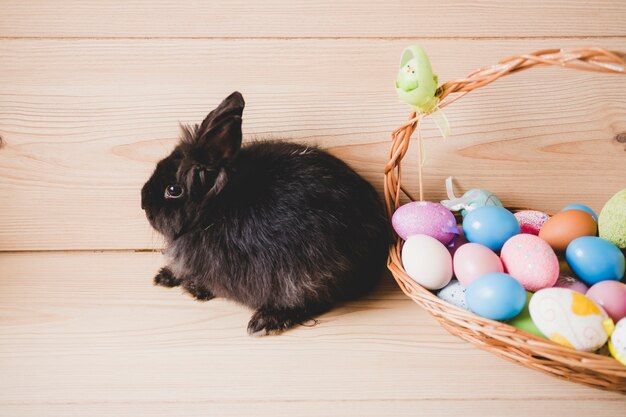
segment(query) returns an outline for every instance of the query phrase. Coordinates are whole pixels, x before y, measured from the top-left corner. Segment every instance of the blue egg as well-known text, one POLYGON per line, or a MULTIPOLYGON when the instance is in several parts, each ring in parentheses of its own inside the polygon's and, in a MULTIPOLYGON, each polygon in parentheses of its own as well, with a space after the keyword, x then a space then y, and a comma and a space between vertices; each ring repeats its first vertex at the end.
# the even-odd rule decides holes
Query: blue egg
POLYGON ((518 222, 513 213, 502 207, 492 206, 483 206, 468 213, 464 219, 462 225, 465 236, 471 242, 481 244, 495 251, 500 250, 506 241, 513 236, 520 233, 520 227, 518 222))
POLYGON ((471 283, 466 290, 465 294, 467 303, 471 311, 483 317, 495 320, 508 320, 518 315, 523 310, 526 300, 526 292, 523 286, 510 275, 503 273, 496 272, 484 275, 478 278, 471 283))
POLYGON ((624 275, 626 264, 625 256, 617 246, 610 242, 599 237, 591 236, 583 236, 572 241, 568 246, 566 250, 566 259, 573 272, 583 281, 589 285, 593 285, 601 281, 610 280, 620 281, 624 275))
POLYGON ((570 204, 562 209, 561 211, 574 210, 572 209, 584 211, 588 213, 593 217, 596 222, 598 221, 598 217, 594 211, 589 207, 581 204, 570 204))

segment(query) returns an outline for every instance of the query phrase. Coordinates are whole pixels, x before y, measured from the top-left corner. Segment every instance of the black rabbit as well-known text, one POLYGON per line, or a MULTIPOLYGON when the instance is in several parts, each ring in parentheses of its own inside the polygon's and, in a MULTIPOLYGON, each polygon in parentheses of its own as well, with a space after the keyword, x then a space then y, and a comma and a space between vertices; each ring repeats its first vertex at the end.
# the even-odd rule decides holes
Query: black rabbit
POLYGON ((248 325, 249 334, 277 333, 326 311, 339 301, 357 297, 372 288, 383 270, 391 236, 382 204, 374 188, 340 160, 317 148, 282 142, 255 142, 242 147, 242 116, 244 101, 241 93, 235 92, 228 97, 199 124, 185 129, 180 142, 170 155, 159 162, 152 176, 142 189, 142 206, 151 225, 165 237, 168 263, 155 278, 155 284, 171 287, 180 285, 199 300, 223 297, 237 301, 256 310, 248 325))

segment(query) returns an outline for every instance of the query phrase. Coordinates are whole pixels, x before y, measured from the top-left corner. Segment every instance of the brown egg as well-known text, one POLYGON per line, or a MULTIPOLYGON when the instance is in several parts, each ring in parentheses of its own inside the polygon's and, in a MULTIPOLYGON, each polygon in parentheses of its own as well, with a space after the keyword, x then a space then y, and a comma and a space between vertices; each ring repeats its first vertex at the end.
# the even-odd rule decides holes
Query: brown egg
POLYGON ((578 237, 587 236, 595 236, 597 233, 597 224, 590 214, 581 210, 566 210, 555 215, 548 220, 542 227, 539 233, 539 237, 545 240, 556 251, 565 251, 570 242, 578 237))

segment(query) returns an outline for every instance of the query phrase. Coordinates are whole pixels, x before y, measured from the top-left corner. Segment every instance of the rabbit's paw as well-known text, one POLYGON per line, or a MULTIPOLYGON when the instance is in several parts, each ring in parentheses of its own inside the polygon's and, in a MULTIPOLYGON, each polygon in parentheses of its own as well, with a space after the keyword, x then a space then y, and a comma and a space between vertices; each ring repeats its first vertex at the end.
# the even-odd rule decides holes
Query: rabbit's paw
POLYGON ((183 282, 183 287, 187 293, 194 297, 197 301, 207 301, 215 298, 215 295, 210 291, 197 285, 194 280, 190 279, 183 282))
POLYGON ((182 281, 175 276, 169 268, 163 267, 159 272, 154 278, 154 284, 157 285, 172 288, 170 287, 175 287, 181 285, 182 281))
POLYGON ((248 333, 252 336, 261 336, 279 334, 288 329, 304 322, 311 318, 304 309, 275 309, 261 308, 254 313, 248 324, 248 333))

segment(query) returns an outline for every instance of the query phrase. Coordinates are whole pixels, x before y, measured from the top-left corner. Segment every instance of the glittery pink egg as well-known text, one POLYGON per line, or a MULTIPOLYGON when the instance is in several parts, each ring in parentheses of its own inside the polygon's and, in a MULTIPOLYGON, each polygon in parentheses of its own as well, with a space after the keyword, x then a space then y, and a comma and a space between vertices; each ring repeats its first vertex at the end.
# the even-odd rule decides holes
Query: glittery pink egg
POLYGON ((556 283, 559 275, 559 264, 558 259, 554 251, 547 242, 536 236, 529 234, 519 234, 509 239, 504 245, 501 251, 501 259, 506 272, 512 276, 525 287, 528 291, 536 291, 540 289, 551 287, 556 283))
POLYGON ((545 213, 539 211, 533 210, 523 210, 525 211, 520 211, 514 214, 520 225, 520 230, 522 234, 527 234, 538 235, 541 228, 546 221, 551 217, 545 213))
POLYGON ((446 208, 440 204, 429 202, 412 202, 399 207, 392 216, 392 225, 397 234, 404 240, 413 235, 422 234, 428 235, 438 240, 445 245, 451 242, 454 237, 459 233, 454 215, 446 208))

